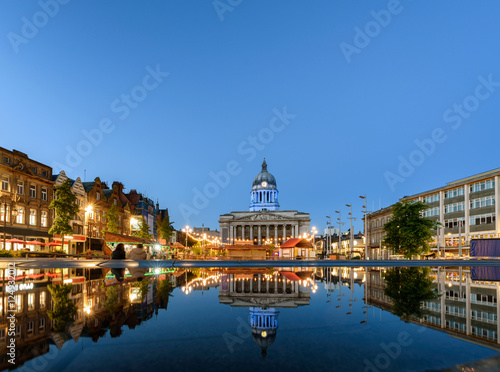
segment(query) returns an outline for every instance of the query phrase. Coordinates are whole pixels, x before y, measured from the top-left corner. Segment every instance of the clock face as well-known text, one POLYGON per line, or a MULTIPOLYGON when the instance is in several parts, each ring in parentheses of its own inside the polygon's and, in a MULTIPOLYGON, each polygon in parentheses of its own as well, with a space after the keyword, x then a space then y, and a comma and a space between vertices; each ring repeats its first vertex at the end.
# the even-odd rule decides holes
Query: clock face
POLYGON ((265 181, 261 183, 262 187, 267 187, 267 182, 265 181))

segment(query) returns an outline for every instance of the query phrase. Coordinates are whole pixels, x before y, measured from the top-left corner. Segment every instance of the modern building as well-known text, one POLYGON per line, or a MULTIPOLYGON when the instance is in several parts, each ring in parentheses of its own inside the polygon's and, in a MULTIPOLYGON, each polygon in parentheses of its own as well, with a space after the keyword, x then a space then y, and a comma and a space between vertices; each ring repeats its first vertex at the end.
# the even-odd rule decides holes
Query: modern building
POLYGON ((49 239, 48 231, 52 224, 53 212, 49 208, 53 195, 52 168, 29 158, 26 154, 16 150, 10 151, 0 147, 0 176, 1 180, 0 201, 0 220, 2 232, 0 243, 0 249, 20 249, 23 245, 4 243, 6 240, 15 238, 24 241, 36 240, 46 243, 49 239))
MULTIPOLYGON (((451 182, 441 187, 414 195, 404 197, 399 201, 422 201, 430 207, 425 211, 424 216, 430 219, 440 222, 441 226, 434 233, 434 241, 431 245, 433 250, 440 255, 457 255, 461 249, 463 254, 468 254, 471 239, 500 237, 500 225, 496 217, 500 212, 500 204, 496 203, 499 197, 500 189, 499 181, 500 173, 500 168, 491 171, 482 173, 451 182)), ((381 244, 383 236, 382 227, 389 219, 391 215, 391 207, 367 214, 367 228, 370 245, 370 257, 375 258, 390 255, 381 244)))
POLYGON ((264 158, 261 172, 254 178, 251 191, 250 206, 249 211, 237 211, 221 215, 219 221, 220 226, 221 238, 223 244, 233 244, 239 240, 244 240, 253 241, 256 245, 271 243, 278 245, 291 238, 296 238, 305 233, 310 233, 310 218, 308 213, 299 212, 296 210, 279 210, 278 194, 279 194, 275 177, 267 171, 267 164, 264 158))

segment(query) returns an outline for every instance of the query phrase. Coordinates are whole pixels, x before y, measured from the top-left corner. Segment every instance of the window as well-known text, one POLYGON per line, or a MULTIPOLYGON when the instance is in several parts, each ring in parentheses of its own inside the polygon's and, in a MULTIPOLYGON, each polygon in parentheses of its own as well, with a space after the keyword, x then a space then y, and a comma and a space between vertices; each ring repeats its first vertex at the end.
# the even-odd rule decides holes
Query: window
POLYGON ((39 303, 41 308, 44 308, 46 305, 46 293, 47 292, 44 291, 40 292, 39 303))
POLYGON ((35 307, 35 294, 33 293, 29 293, 28 296, 28 310, 33 310, 35 307))
POLYGON ((464 195, 464 187, 461 187, 445 191, 444 195, 445 199, 464 195))
POLYGON ((36 175, 37 174, 37 170, 36 167, 32 167, 30 168, 32 172, 32 173, 36 175))
POLYGON ((18 181, 17 186, 17 193, 20 195, 24 195, 24 183, 22 181, 18 181))
POLYGON ((464 211, 465 207, 465 202, 458 202, 460 203, 456 203, 445 205, 445 214, 448 213, 450 213, 464 211))
POLYGON ((42 211, 41 214, 41 226, 43 227, 47 227, 47 213, 46 211, 42 211))
POLYGON ((113 205, 115 205, 116 207, 117 203, 117 200, 115 200, 117 199, 113 200, 113 205))
POLYGON ((433 207, 435 208, 431 208, 424 211, 424 216, 427 217, 439 216, 439 207, 433 207))
POLYGON ((36 226, 37 223, 36 218, 36 210, 31 209, 30 211, 29 224, 32 226, 36 226))
POLYGON ((490 179, 485 181, 475 183, 470 186, 470 193, 481 191, 494 188, 495 186, 495 181, 494 179, 490 179))
POLYGON ((21 224, 25 223, 24 222, 24 207, 18 207, 17 210, 16 223, 21 224))
POLYGON ((488 213, 490 214, 486 214, 470 216, 470 225, 479 225, 495 223, 495 213, 488 213))
POLYGON ((2 343, 6 341, 6 328, 2 328, 1 330, 0 328, 0 343, 2 343))
POLYGON ((45 330, 45 318, 41 318, 40 320, 39 318, 39 329, 40 331, 45 330))
POLYGON ((2 203, 0 207, 0 221, 6 221, 8 222, 10 220, 9 215, 9 205, 6 205, 2 203))
POLYGON ((98 191, 96 194, 96 199, 99 200, 100 200, 100 194, 98 191))
POLYGON ((15 312, 21 312, 22 308, 22 295, 16 295, 15 298, 15 312))
POLYGON ((451 228, 458 227, 459 225, 459 224, 463 227, 465 224, 465 218, 463 217, 461 218, 449 219, 445 220, 445 224, 444 224, 446 228, 451 228))
POLYGON ((29 321, 27 324, 27 333, 28 335, 32 335, 34 330, 34 321, 29 321))
POLYGON ((9 178, 7 177, 2 177, 2 191, 9 191, 9 178))
POLYGON ((47 190, 46 188, 42 188, 41 191, 41 200, 46 201, 47 201, 47 190))
POLYGON ((6 156, 4 154, 3 159, 3 163, 10 163, 10 159, 6 156))
POLYGON ((493 196, 486 196, 488 197, 478 198, 474 199, 470 201, 470 209, 472 209, 484 207, 491 206, 495 205, 495 197, 493 196))
POLYGON ((30 185, 30 197, 32 198, 36 198, 36 186, 34 185, 30 185))
POLYGON ((48 172, 44 170, 43 172, 42 170, 42 176, 44 177, 48 177, 48 172))
POLYGON ((19 337, 21 333, 21 325, 19 324, 16 325, 16 330, 15 337, 19 337))
POLYGON ((425 204, 426 203, 430 203, 435 202, 440 200, 440 196, 439 193, 437 193, 435 194, 426 196, 424 199, 425 204))

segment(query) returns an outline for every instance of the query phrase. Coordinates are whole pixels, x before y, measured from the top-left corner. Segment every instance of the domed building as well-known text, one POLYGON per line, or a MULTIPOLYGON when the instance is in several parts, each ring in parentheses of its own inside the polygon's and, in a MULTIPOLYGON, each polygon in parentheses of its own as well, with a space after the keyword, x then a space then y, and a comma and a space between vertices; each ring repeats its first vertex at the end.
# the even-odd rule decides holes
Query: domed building
POLYGON ((260 172, 254 177, 250 194, 250 202, 249 211, 235 211, 221 215, 219 220, 222 244, 235 244, 242 242, 258 245, 271 243, 277 246, 291 238, 296 238, 306 233, 310 233, 310 217, 308 213, 299 212, 296 210, 280 210, 280 205, 278 199, 279 192, 278 192, 276 179, 268 170, 268 166, 265 158, 260 172))
POLYGON ((274 211, 279 210, 278 196, 278 192, 275 177, 267 171, 267 164, 264 157, 261 171, 254 179, 251 192, 251 196, 250 211, 274 211))

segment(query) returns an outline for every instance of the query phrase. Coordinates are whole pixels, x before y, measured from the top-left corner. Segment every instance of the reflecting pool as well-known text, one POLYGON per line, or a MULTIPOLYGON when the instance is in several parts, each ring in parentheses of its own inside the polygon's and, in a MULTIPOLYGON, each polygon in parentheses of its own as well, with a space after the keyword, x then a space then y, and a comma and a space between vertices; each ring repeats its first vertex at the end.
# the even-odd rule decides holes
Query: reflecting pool
POLYGON ((1 370, 38 371, 133 371, 149 368, 176 371, 414 371, 438 370, 467 365, 480 370, 484 365, 500 367, 498 334, 500 330, 498 299, 500 295, 499 268, 480 267, 464 268, 453 267, 361 268, 218 268, 168 269, 91 269, 83 268, 15 270, 13 283, 8 283, 9 271, 4 278, 2 289, 0 344, 3 350, 0 358, 1 370))

